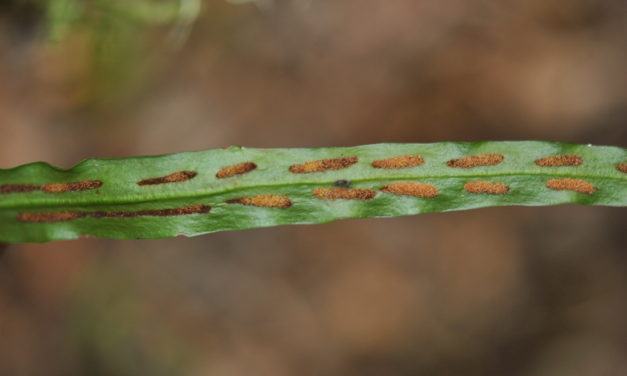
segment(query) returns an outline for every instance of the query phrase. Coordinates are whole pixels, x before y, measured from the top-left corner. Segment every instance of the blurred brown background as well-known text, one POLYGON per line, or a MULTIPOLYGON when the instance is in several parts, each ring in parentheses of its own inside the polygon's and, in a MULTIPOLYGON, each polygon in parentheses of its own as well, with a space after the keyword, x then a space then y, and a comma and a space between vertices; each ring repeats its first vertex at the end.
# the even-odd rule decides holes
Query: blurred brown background
MULTIPOLYGON (((0 258, 0 375, 217 375, 535 375, 619 376, 627 374, 627 242, 625 209, 568 205, 548 208, 507 207, 389 219, 351 220, 316 226, 294 226, 212 234, 200 237, 141 241, 86 240, 6 246, 0 258)), ((540 139, 625 146, 627 141, 626 11, 622 0, 449 0, 268 0, 262 1, 136 0, 137 9, 120 0, 1 0, 0 5, 0 169, 41 159, 66 168, 86 157, 115 157, 207 149, 227 146, 274 147, 344 146, 370 143, 540 139)))

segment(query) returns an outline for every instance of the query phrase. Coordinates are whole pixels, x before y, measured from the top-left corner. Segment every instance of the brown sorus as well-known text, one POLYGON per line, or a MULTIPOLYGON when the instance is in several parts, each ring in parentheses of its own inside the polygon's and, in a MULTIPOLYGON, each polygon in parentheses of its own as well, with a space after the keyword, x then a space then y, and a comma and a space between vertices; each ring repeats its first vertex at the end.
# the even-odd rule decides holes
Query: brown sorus
POLYGON ((438 191, 436 187, 432 185, 428 184, 413 182, 400 182, 396 183, 389 184, 381 188, 381 191, 401 195, 405 195, 418 197, 423 198, 429 198, 438 196, 438 191))
POLYGON ((271 208, 288 208, 292 206, 292 202, 287 196, 275 195, 266 194, 266 195, 251 196, 232 199, 228 200, 227 203, 232 204, 240 204, 248 206, 264 207, 271 208))
POLYGON ((321 172, 329 170, 338 170, 343 169, 349 167, 357 162, 359 160, 355 155, 350 157, 343 157, 331 159, 325 159, 310 161, 300 164, 295 164, 289 167, 289 171, 293 173, 300 174, 317 172, 321 172))
POLYGON ((30 184, 3 184, 5 185, 0 185, 0 194, 17 193, 26 193, 41 189, 40 188, 40 187, 36 185, 30 184))
POLYGON ((257 168, 256 164, 252 162, 243 162, 237 164, 225 167, 220 170, 216 173, 216 177, 221 179, 243 174, 247 173, 257 168))
POLYGON ((472 181, 474 182, 469 182, 464 185, 464 190, 470 193, 479 194, 484 194, 482 193, 491 194, 506 194, 509 190, 509 186, 505 184, 501 183, 497 183, 481 181, 472 181))
POLYGON ((396 169, 412 167, 418 166, 424 163, 424 159, 418 155, 403 155, 380 160, 373 161, 371 165, 376 168, 389 169, 396 169))
POLYGON ((616 167, 617 170, 624 173, 627 173, 627 163, 619 163, 616 167))
POLYGON ((446 163, 449 167, 460 168, 469 168, 481 166, 488 166, 495 165, 500 163, 504 160, 504 156, 501 154, 479 154, 450 160, 446 163))
POLYGON ((46 193, 52 193, 54 194, 59 193, 81 191, 89 190, 99 188, 104 184, 100 181, 94 180, 86 180, 84 181, 73 182, 67 183, 52 183, 46 184, 41 187, 41 190, 46 193))
POLYGON ((141 186, 148 185, 153 185, 171 183, 181 182, 190 180, 196 176, 197 176, 197 172, 193 171, 180 171, 161 177, 149 178, 141 180, 137 184, 141 186))
POLYGON ((577 166, 582 164, 583 160, 580 156, 576 155, 559 155, 557 156, 550 156, 538 159, 535 160, 535 164, 542 167, 550 167, 573 166, 577 166))
POLYGON ((313 191, 314 196, 319 199, 328 200, 346 199, 347 200, 370 200, 376 196, 376 191, 369 189, 356 189, 334 188, 318 188, 313 191))
POLYGON ((547 181, 546 186, 551 189, 556 190, 569 190, 581 193, 590 194, 594 193, 596 191, 596 187, 590 183, 580 179, 564 178, 557 178, 555 179, 551 179, 547 181))
POLYGON ((31 222, 35 223, 40 222, 61 222, 73 220, 79 218, 84 217, 84 213, 76 212, 51 212, 47 213, 22 213, 18 214, 17 219, 23 222, 31 222))
POLYGON ((60 212, 38 213, 24 213, 18 214, 17 219, 24 222, 60 222, 89 217, 92 218, 130 218, 142 216, 175 216, 191 214, 202 214, 210 212, 211 207, 207 205, 198 204, 190 206, 178 208, 158 209, 153 209, 134 211, 107 211, 85 212, 60 212))
POLYGON ((143 216, 175 216, 191 214, 199 214, 210 213, 211 207, 207 205, 198 204, 190 206, 178 208, 158 209, 153 209, 134 211, 93 212, 86 212, 86 216, 97 218, 129 218, 143 216))

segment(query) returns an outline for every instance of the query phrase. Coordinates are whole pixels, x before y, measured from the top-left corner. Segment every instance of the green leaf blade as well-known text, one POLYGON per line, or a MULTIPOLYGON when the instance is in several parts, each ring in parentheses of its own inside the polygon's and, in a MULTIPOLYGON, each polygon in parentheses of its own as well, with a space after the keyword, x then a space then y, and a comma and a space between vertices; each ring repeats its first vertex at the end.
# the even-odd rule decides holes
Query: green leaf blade
POLYGON ((413 144, 380 144, 341 148, 289 149, 249 149, 240 147, 156 156, 86 160, 70 169, 60 169, 44 163, 34 163, 0 171, 0 192, 8 187, 29 184, 39 188, 29 192, 0 193, 0 241, 9 242, 45 241, 77 238, 83 236, 126 239, 171 237, 180 235, 193 236, 211 232, 283 225, 324 223, 345 218, 389 217, 507 205, 539 206, 572 203, 590 205, 627 206, 627 174, 617 168, 618 164, 627 162, 627 150, 619 147, 581 145, 536 141, 504 142, 413 144), (351 182, 350 188, 369 192, 369 199, 346 199, 324 200, 315 196, 316 189, 339 189, 333 184, 339 180, 351 182), (310 173, 293 173, 289 166, 315 161, 357 157, 357 161, 342 168, 310 173), (384 187, 403 182, 417 182, 433 186, 439 193, 434 197, 416 197, 386 192, 384 187), (404 155, 420 155, 425 162, 417 166, 394 169, 374 168, 371 162, 404 155), (289 207, 256 207, 228 201, 271 194, 291 202, 289 207), (462 168, 449 166, 450 160, 485 154, 496 155, 501 159, 490 165, 462 168), (253 162, 255 169, 225 179, 216 176, 224 167, 253 162), (568 156, 581 164, 562 166, 539 166, 535 160, 554 156, 568 156), (140 181, 157 178, 186 180, 139 186, 140 181), (100 187, 81 190, 84 186, 72 186, 77 182, 102 182, 100 187), (508 187, 506 192, 469 192, 466 188, 496 190, 508 187), (551 179, 557 179, 554 183, 565 190, 552 189, 546 186, 551 179), (586 193, 569 190, 575 183, 579 190, 594 189, 586 193), (51 220, 45 220, 47 213, 61 213, 51 220), (59 188, 70 190, 56 193, 59 188), (179 172, 195 172, 187 175, 179 172))

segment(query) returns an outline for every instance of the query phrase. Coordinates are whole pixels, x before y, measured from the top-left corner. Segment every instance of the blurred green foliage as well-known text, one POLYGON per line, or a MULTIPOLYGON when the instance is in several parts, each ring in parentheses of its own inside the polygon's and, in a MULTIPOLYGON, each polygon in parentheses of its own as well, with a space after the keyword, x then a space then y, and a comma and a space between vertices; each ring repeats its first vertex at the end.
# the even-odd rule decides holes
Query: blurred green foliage
POLYGON ((102 33, 108 31, 105 25, 110 25, 113 18, 119 22, 133 23, 139 25, 164 25, 176 23, 180 28, 180 25, 191 25, 197 16, 200 9, 200 0, 136 0, 132 1, 110 0, 16 0, 20 2, 37 2, 45 12, 47 20, 48 36, 53 40, 59 40, 74 27, 80 25, 94 28, 102 33))
POLYGON ((11 0, 3 5, 15 13, 37 19, 36 27, 38 38, 60 49, 64 55, 64 60, 81 62, 87 69, 83 104, 92 107, 105 107, 115 104, 126 103, 148 79, 156 61, 155 54, 176 50, 183 45, 201 9, 201 0, 11 0))

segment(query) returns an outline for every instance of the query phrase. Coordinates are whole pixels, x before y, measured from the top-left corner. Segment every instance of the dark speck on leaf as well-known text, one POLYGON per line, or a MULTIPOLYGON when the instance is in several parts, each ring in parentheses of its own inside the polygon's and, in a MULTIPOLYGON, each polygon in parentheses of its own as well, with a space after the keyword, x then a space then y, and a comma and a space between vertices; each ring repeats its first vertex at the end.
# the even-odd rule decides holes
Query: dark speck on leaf
POLYGON ((341 179, 334 182, 334 186, 339 187, 346 188, 350 188, 352 184, 349 180, 341 179))

